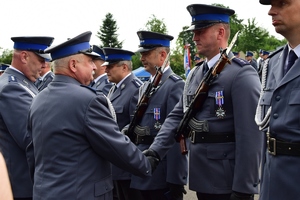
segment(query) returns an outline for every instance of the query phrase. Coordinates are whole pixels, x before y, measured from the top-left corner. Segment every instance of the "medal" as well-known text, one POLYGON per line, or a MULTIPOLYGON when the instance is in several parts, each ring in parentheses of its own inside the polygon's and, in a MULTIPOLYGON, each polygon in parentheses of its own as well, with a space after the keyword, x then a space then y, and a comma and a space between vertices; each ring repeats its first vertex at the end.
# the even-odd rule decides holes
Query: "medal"
POLYGON ((222 107, 223 103, 224 105, 224 100, 223 91, 217 91, 215 95, 216 103, 217 106, 218 104, 218 109, 216 111, 216 116, 221 119, 225 117, 226 116, 226 112, 222 107))
POLYGON ((158 121, 160 118, 160 108, 154 108, 154 112, 153 115, 154 113, 154 118, 156 121, 155 125, 154 123, 154 127, 156 130, 160 130, 161 126, 162 126, 160 122, 158 121))

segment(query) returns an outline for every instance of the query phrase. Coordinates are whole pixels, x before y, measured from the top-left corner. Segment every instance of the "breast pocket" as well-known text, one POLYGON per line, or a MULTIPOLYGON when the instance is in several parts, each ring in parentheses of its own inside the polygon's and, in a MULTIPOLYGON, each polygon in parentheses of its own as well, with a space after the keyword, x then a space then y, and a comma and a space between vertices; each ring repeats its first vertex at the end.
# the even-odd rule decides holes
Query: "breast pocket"
POLYGON ((215 117, 216 111, 219 107, 219 103, 222 108, 226 102, 225 101, 225 92, 223 87, 219 87, 217 88, 213 88, 213 89, 209 91, 208 96, 208 100, 207 98, 209 113, 215 117))
POLYGON ((288 106, 284 109, 286 109, 285 116, 285 122, 286 126, 290 128, 294 128, 298 129, 300 126, 300 89, 296 89, 291 91, 288 101, 288 106))
POLYGON ((143 121, 142 126, 149 126, 149 127, 151 131, 149 132, 158 131, 159 127, 160 126, 162 125, 162 121, 161 116, 162 118, 162 113, 161 104, 156 104, 148 107, 145 114, 143 118, 143 121))
POLYGON ((115 112, 115 113, 120 114, 124 113, 123 112, 123 106, 114 106, 115 112))

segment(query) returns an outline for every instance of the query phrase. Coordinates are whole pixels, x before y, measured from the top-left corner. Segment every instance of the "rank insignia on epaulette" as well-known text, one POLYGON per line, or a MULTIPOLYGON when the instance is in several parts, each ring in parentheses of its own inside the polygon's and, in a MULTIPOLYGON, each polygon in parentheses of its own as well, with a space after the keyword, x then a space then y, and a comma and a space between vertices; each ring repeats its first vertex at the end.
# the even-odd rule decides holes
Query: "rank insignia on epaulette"
POLYGON ((7 81, 12 82, 17 82, 17 80, 15 76, 12 75, 8 77, 10 79, 7 81))
POLYGON ((122 84, 121 86, 121 90, 123 90, 125 88, 125 84, 122 84))

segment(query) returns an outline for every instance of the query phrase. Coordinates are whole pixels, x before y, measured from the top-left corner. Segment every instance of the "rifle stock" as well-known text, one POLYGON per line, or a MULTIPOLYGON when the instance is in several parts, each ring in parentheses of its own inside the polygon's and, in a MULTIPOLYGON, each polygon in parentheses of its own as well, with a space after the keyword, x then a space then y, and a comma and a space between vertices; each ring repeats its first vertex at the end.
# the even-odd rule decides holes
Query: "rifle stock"
POLYGON ((161 80, 162 74, 163 76, 163 71, 167 64, 170 56, 170 51, 167 55, 165 60, 162 66, 161 67, 157 67, 155 76, 154 77, 153 81, 149 83, 145 91, 139 101, 136 107, 136 109, 134 113, 134 115, 129 125, 126 135, 130 138, 132 142, 135 142, 136 134, 135 136, 134 130, 137 125, 138 125, 146 111, 148 106, 148 102, 152 95, 154 93, 158 86, 161 80))
POLYGON ((188 153, 185 140, 188 136, 190 132, 190 128, 188 124, 189 122, 203 106, 205 101, 206 100, 208 95, 209 87, 213 81, 217 76, 224 68, 226 64, 226 63, 230 63, 230 62, 227 55, 225 51, 226 49, 222 51, 221 56, 216 65, 214 68, 210 68, 209 70, 204 77, 198 87, 195 93, 195 95, 190 104, 188 108, 184 114, 183 118, 180 123, 178 127, 177 132, 175 136, 176 141, 180 143, 181 151, 183 155, 188 153))

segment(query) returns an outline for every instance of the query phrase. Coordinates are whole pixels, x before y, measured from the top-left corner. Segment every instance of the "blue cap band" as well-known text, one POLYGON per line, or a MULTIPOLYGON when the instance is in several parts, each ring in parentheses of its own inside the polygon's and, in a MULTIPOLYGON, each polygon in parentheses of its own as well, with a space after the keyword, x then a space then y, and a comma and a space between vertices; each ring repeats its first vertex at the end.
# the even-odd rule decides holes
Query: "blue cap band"
POLYGON ((229 16, 225 14, 199 14, 201 15, 196 15, 192 17, 192 19, 193 23, 195 21, 217 21, 215 20, 221 21, 227 23, 229 23, 229 16))
POLYGON ((119 54, 109 54, 111 55, 106 55, 105 57, 105 61, 116 60, 131 60, 131 55, 119 54))
POLYGON ((152 46, 157 45, 161 45, 167 47, 171 46, 170 45, 170 41, 168 40, 151 39, 150 39, 145 39, 140 41, 140 45, 154 45, 152 46))
POLYGON ((79 51, 86 50, 90 48, 90 46, 89 42, 83 42, 85 43, 81 43, 70 46, 67 46, 51 53, 52 60, 56 60, 55 59, 64 57, 75 54, 79 53, 79 51))
POLYGON ((31 49, 32 50, 44 50, 48 47, 47 45, 39 44, 24 43, 22 42, 15 42, 14 45, 13 49, 14 47, 14 49, 25 50, 31 49))

